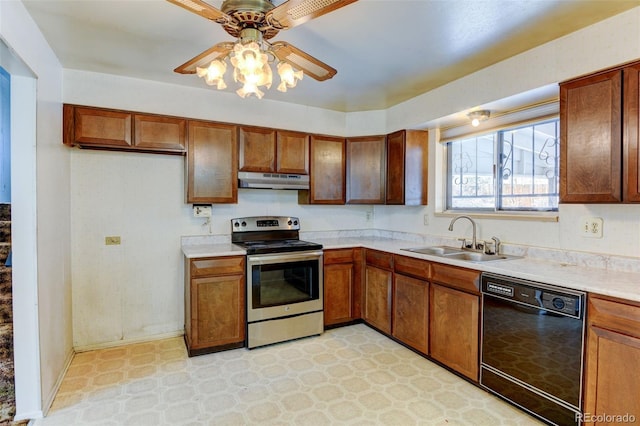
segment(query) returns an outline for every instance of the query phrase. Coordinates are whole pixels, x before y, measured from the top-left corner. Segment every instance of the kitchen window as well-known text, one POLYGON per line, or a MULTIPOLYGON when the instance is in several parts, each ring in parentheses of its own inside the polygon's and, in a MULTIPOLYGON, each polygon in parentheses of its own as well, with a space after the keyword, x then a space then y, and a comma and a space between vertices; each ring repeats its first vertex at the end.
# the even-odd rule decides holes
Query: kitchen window
POLYGON ((489 133, 468 135, 445 143, 447 163, 446 181, 446 209, 450 211, 474 211, 481 212, 504 211, 557 211, 559 198, 559 119, 556 118, 502 129, 489 133))

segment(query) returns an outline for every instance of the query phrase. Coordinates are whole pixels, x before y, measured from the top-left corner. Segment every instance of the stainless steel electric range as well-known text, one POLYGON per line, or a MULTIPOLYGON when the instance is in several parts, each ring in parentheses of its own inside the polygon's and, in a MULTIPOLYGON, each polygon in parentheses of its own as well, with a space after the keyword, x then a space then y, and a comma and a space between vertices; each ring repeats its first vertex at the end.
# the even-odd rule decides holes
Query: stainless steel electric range
POLYGON ((323 333, 323 259, 322 244, 299 240, 300 220, 294 217, 268 216, 254 217, 236 218, 231 220, 232 242, 244 248, 247 254, 247 269, 246 273, 247 293, 247 347, 252 348, 323 333))

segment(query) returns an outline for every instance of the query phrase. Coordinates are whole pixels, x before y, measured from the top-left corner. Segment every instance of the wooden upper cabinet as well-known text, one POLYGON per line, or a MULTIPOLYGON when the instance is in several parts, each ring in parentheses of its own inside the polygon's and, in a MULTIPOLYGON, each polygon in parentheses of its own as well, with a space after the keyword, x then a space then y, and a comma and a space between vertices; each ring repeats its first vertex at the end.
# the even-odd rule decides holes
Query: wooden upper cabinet
POLYGON ((331 136, 312 135, 310 141, 310 189, 298 191, 299 199, 299 203, 304 204, 345 204, 345 190, 346 144, 345 139, 331 136))
POLYGON ((249 127, 243 126, 239 128, 239 171, 262 172, 275 172, 276 162, 276 131, 272 129, 256 127, 249 127))
POLYGON ((640 64, 635 64, 625 68, 623 72, 624 76, 623 113, 624 120, 623 125, 623 184, 624 200, 631 202, 640 202, 640 149, 639 145, 640 133, 640 64))
POLYGON ((622 71, 618 69, 561 84, 560 91, 561 154, 560 159, 560 201, 582 203, 615 202, 622 201, 621 181, 622 171, 622 71))
POLYGON ((182 118, 142 114, 134 114, 134 147, 144 149, 160 151, 173 151, 177 153, 184 153, 186 146, 185 140, 186 130, 186 120, 182 118))
POLYGON ((288 131, 277 131, 276 148, 276 171, 279 173, 309 175, 309 135, 304 133, 288 131))
POLYGON ((238 187, 237 174, 238 170, 237 135, 237 130, 236 126, 226 124, 200 121, 188 121, 188 152, 186 165, 187 203, 237 203, 237 191, 238 187))
POLYGON ((368 137, 347 138, 347 204, 384 204, 385 200, 386 165, 386 136, 366 136, 368 137))
POLYGON ((71 105, 65 105, 63 112, 64 128, 65 132, 64 139, 65 144, 72 145, 103 147, 119 147, 130 148, 132 145, 132 113, 121 111, 108 110, 85 107, 75 107, 71 105))
POLYGON ((428 154, 428 132, 417 130, 401 130, 387 135, 386 197, 384 203, 392 205, 427 205, 428 154))
POLYGON ((63 108, 63 143, 70 146, 79 146, 87 148, 164 153, 181 155, 185 153, 186 125, 186 120, 182 118, 151 114, 142 114, 126 111, 80 106, 65 104, 63 108))

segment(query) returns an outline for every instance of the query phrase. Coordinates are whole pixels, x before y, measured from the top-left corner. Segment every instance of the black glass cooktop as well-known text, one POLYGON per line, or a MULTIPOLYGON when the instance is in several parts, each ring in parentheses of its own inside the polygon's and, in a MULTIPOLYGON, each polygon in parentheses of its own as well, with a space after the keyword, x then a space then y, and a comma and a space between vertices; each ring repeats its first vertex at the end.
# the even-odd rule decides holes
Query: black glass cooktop
POLYGON ((316 243, 295 239, 288 239, 286 240, 264 240, 252 241, 236 242, 234 243, 244 248, 248 254, 260 254, 301 251, 322 249, 322 245, 316 243))

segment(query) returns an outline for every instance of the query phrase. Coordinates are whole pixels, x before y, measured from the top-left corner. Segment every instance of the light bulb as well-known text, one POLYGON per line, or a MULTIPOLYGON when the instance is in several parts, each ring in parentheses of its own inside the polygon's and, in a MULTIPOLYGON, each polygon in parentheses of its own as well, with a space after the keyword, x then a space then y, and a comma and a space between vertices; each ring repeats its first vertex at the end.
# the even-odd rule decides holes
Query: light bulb
POLYGON ((473 118, 475 119, 472 119, 471 123, 473 127, 478 127, 480 123, 479 119, 477 118, 473 118))

